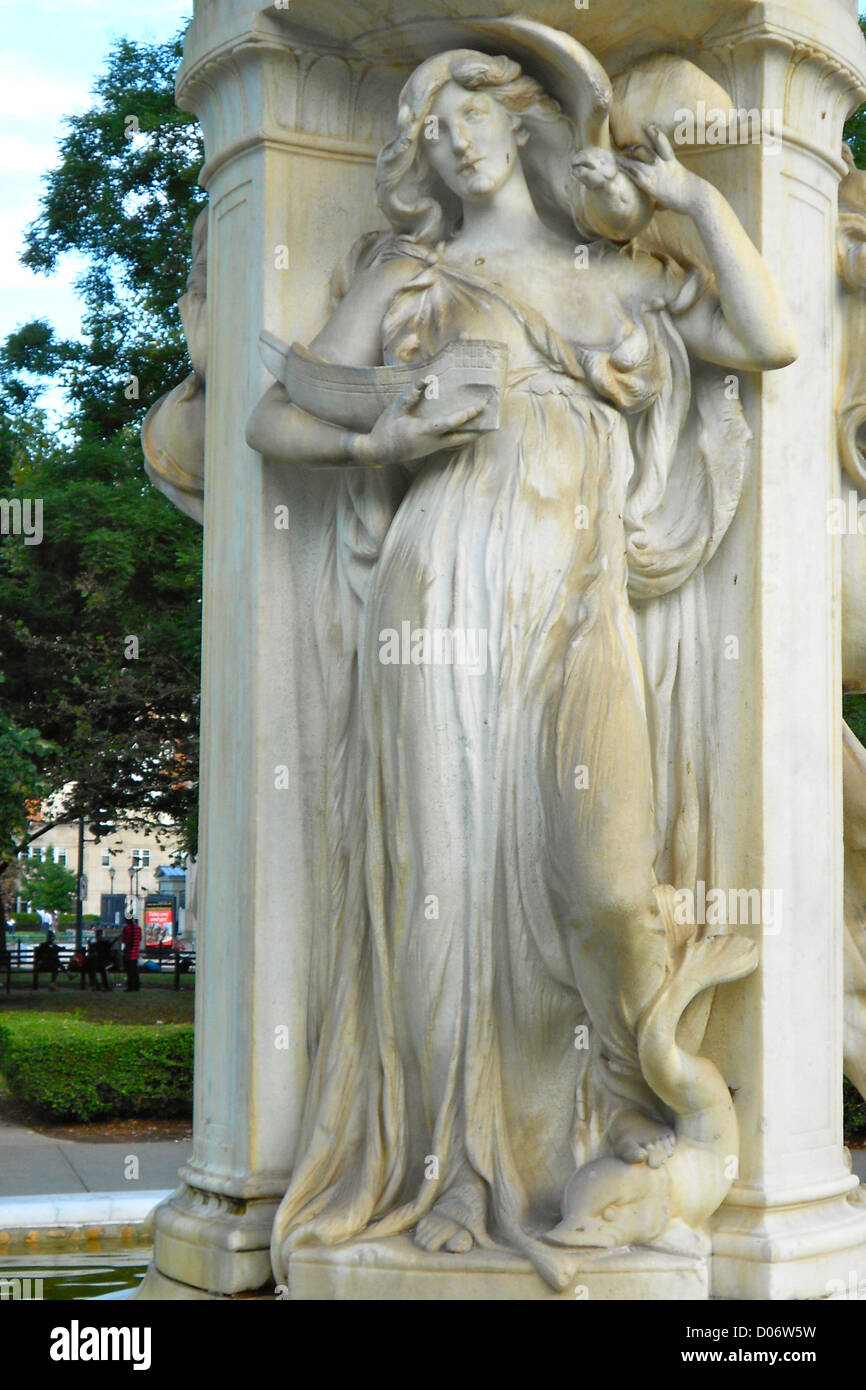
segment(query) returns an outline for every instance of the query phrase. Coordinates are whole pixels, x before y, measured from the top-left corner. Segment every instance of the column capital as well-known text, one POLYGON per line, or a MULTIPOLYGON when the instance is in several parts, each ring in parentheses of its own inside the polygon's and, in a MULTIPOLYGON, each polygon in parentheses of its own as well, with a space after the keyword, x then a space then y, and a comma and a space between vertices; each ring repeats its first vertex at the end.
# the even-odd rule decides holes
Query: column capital
POLYGON ((820 20, 787 3, 767 3, 750 7, 749 12, 720 23, 705 37, 704 52, 715 75, 739 106, 779 109, 781 115, 784 141, 827 163, 839 177, 846 171, 839 153, 840 129, 846 118, 866 97, 866 47, 855 19, 837 3, 825 5, 820 20))

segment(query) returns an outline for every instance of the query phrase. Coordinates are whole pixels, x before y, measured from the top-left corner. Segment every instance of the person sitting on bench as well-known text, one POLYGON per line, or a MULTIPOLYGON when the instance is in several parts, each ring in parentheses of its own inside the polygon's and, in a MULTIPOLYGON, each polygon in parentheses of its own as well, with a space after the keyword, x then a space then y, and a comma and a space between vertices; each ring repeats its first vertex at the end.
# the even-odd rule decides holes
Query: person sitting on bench
POLYGON ((36 945, 33 956, 33 989, 38 991, 39 983, 38 979, 40 971, 51 971, 50 988, 55 988, 58 971, 62 968, 59 952, 53 930, 48 930, 45 941, 36 945))

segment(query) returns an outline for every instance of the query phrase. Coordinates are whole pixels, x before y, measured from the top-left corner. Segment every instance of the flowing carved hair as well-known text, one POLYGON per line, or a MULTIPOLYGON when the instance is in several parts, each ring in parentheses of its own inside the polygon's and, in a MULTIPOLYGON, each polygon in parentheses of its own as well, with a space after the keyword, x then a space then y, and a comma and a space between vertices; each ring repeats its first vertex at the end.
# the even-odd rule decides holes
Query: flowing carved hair
POLYGON ((461 207, 459 199, 441 181, 426 156, 427 122, 437 95, 448 82, 452 80, 468 91, 483 91, 516 116, 531 138, 521 150, 521 159, 529 175, 533 164, 533 133, 541 126, 561 144, 573 144, 573 124, 564 116, 559 105, 536 80, 524 74, 519 64, 505 56, 494 57, 470 50, 457 50, 431 57, 414 72, 400 94, 396 137, 382 148, 377 159, 377 193, 380 207, 397 233, 428 247, 448 238, 460 223, 461 207))

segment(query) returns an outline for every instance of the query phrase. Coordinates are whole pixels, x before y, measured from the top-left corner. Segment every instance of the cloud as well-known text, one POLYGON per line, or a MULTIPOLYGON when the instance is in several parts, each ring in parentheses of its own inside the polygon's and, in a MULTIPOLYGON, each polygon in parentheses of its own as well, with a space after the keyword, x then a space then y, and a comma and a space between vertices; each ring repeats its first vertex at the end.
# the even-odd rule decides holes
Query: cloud
MULTIPOLYGON (((131 21, 152 19, 162 24, 176 17, 179 22, 192 16, 193 0, 136 0, 126 0, 120 13, 116 0, 75 0, 76 18, 81 19, 86 23, 96 20, 112 27, 129 25, 131 21)), ((42 15, 48 17, 60 14, 68 18, 70 9, 69 0, 29 0, 28 9, 31 17, 42 15)), ((21 0, 0 0, 0 14, 21 11, 21 0)))
POLYGON ((88 84, 51 77, 43 68, 37 68, 31 55, 7 50, 0 54, 0 119, 10 120, 18 124, 26 123, 44 128, 51 126, 59 119, 86 105, 90 99, 88 84))
POLYGON ((0 142, 0 171, 7 172, 39 174, 52 165, 58 157, 56 145, 42 144, 13 135, 5 134, 0 142))
POLYGON ((25 291, 37 293, 51 287, 57 288, 71 284, 75 271, 71 257, 62 259, 57 271, 49 277, 35 274, 18 261, 24 249, 24 232, 38 214, 38 206, 34 203, 14 206, 0 211, 0 289, 4 292, 25 291))
MULTIPOLYGON (((130 19, 152 16, 164 19, 176 14, 180 15, 192 13, 193 0, 126 0, 120 17, 124 22, 130 19)), ((119 18, 117 0, 75 0, 76 15, 85 12, 106 21, 117 22, 119 18)), ((28 7, 30 14, 62 14, 67 17, 70 11, 69 0, 30 0, 28 7)), ((20 0, 0 0, 0 13, 20 10, 20 0)))

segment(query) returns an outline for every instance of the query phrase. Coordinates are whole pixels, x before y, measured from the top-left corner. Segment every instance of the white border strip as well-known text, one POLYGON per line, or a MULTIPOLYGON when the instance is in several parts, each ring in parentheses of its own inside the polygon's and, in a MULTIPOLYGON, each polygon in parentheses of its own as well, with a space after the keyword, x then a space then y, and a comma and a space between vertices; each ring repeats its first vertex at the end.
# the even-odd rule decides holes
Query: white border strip
POLYGON ((118 1225, 144 1222, 157 1204, 171 1196, 171 1190, 149 1190, 136 1192, 111 1192, 50 1195, 28 1195, 0 1198, 0 1231, 37 1231, 43 1228, 67 1228, 118 1225))

